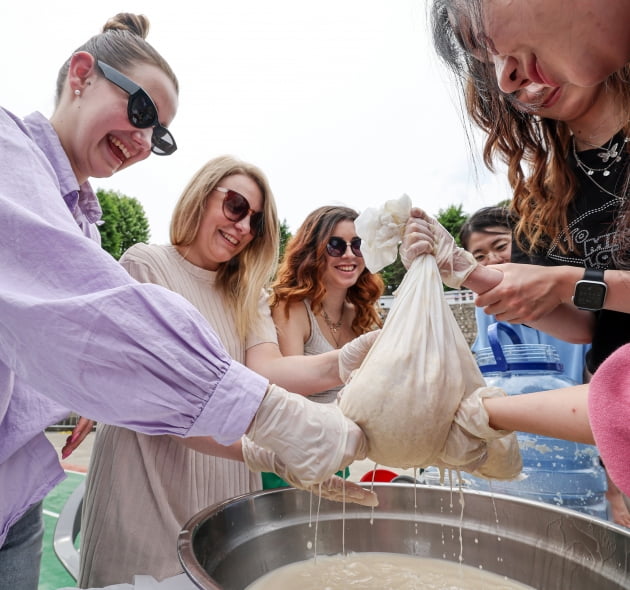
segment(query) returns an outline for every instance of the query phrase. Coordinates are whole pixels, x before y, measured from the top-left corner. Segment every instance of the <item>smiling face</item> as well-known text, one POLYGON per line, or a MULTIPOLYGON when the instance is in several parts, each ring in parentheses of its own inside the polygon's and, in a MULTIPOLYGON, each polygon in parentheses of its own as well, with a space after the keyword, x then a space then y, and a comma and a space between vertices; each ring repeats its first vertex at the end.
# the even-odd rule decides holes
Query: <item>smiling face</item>
POLYGON ((485 228, 485 231, 474 231, 470 233, 467 242, 467 249, 473 256, 478 263, 484 266, 491 264, 498 264, 510 262, 511 256, 511 247, 512 239, 510 231, 501 226, 493 226, 485 228))
MULTIPOLYGON (((89 177, 104 178, 147 158, 151 152, 151 142, 152 128, 140 129, 132 125, 127 116, 128 93, 109 81, 99 72, 91 55, 81 52, 73 56, 68 74, 68 87, 51 120, 80 183, 86 181, 89 177)), ((123 73, 147 92, 157 107, 159 119, 164 126, 168 126, 175 116, 178 102, 176 89, 172 81, 162 69, 154 65, 140 64, 123 73)))
MULTIPOLYGON (((213 271, 217 270, 220 264, 227 262, 240 253, 255 238, 251 232, 249 213, 243 220, 236 222, 231 221, 223 214, 223 201, 226 195, 222 192, 213 190, 207 198, 205 208, 197 234, 189 246, 178 246, 178 250, 185 258, 198 267, 213 271)), ((263 196, 256 182, 246 175, 242 174, 235 174, 223 178, 217 185, 238 192, 248 200, 251 209, 256 212, 263 210, 263 196)))
MULTIPOLYGON (((365 268, 365 263, 363 258, 354 254, 350 247, 346 247, 344 254, 340 257, 334 257, 326 253, 326 266, 322 279, 328 291, 336 288, 347 289, 353 286, 357 281, 365 268)), ((336 224, 329 238, 333 236, 339 237, 348 242, 357 237, 354 221, 348 220, 342 220, 336 224)))
POLYGON ((569 83, 581 86, 595 85, 620 68, 630 59, 630 36, 627 31, 627 24, 630 18, 630 2, 614 0, 480 0, 481 23, 475 25, 472 18, 465 18, 466 13, 470 13, 471 0, 456 0, 457 16, 453 12, 454 24, 462 33, 461 37, 473 47, 486 48, 495 66, 498 83, 504 92, 513 92, 526 83, 533 83, 556 87, 569 83))

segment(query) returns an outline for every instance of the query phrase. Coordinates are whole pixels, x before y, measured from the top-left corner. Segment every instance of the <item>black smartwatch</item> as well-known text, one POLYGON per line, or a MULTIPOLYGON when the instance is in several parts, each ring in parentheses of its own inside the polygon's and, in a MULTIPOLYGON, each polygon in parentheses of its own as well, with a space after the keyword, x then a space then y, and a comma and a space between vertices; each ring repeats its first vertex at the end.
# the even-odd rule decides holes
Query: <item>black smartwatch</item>
POLYGON ((587 268, 582 279, 576 282, 573 298, 573 304, 580 309, 591 311, 598 311, 603 308, 607 291, 607 285, 604 281, 604 270, 600 269, 587 268))

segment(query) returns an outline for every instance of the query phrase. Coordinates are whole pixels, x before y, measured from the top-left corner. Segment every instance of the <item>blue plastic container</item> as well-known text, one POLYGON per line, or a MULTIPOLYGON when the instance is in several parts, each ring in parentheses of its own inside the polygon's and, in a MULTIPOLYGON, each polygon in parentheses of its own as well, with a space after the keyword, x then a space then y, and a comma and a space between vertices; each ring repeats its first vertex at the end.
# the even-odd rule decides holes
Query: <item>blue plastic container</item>
MULTIPOLYGON (((496 481, 489 482, 478 478, 472 478, 471 487, 514 495, 532 500, 558 505, 602 518, 607 519, 607 503, 605 497, 607 486, 605 472, 599 463, 597 449, 593 446, 525 433, 517 433, 519 445, 522 454, 524 479, 510 482, 496 481)), ((487 384, 501 388, 510 395, 561 388, 577 384, 564 374, 557 350, 552 345, 540 344, 522 344, 516 332, 504 324, 496 323, 488 327, 490 348, 484 348, 477 353, 476 360, 487 384), (501 332, 509 337, 513 344, 501 344, 499 337, 501 332)))

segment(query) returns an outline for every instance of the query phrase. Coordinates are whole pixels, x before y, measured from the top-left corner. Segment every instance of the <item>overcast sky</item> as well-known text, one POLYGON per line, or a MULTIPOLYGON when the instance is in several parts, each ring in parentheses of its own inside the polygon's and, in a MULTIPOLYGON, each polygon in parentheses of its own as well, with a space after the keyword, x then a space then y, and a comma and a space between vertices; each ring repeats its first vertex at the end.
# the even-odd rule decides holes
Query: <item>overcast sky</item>
POLYGON ((52 114, 55 79, 60 66, 72 52, 119 10, 147 14, 152 25, 148 38, 169 62, 180 80, 180 107, 171 129, 180 149, 170 157, 154 156, 108 179, 92 179, 93 188, 113 189, 138 199, 146 209, 154 242, 167 242, 169 221, 176 200, 190 177, 209 159, 226 152, 259 165, 268 176, 277 201, 280 216, 293 232, 312 209, 323 204, 345 204, 361 211, 407 192, 415 204, 434 214, 452 204, 462 204, 466 213, 509 197, 504 174, 492 176, 473 158, 461 119, 456 92, 445 69, 433 52, 426 20, 427 0, 203 0, 135 0, 102 2, 26 0, 2 3, 2 105, 21 117, 37 109, 47 116, 52 114))

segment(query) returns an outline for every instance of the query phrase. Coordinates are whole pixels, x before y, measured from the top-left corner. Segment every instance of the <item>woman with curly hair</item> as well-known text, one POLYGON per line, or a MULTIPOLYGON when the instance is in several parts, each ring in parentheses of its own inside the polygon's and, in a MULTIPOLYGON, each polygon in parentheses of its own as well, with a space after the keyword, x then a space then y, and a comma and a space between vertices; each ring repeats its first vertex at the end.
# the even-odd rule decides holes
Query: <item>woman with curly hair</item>
MULTIPOLYGON (((312 355, 339 348, 353 339, 382 325, 377 305, 384 288, 382 278, 367 271, 361 252, 361 239, 356 234, 354 222, 359 214, 352 209, 340 206, 323 206, 311 212, 288 244, 274 284, 271 300, 272 315, 277 327, 280 350, 285 355, 312 355)), ((326 403, 335 400, 339 387, 309 396, 314 401, 326 403)))
MULTIPOLYGON (((593 373, 629 341, 630 309, 628 302, 628 238, 629 234, 628 177, 630 158, 630 86, 628 82, 630 69, 627 65, 600 84, 586 88, 568 83, 550 86, 515 67, 508 76, 497 76, 495 70, 497 56, 483 48, 471 53, 444 0, 434 2, 434 8, 441 4, 441 11, 434 11, 434 43, 440 55, 457 75, 462 85, 468 113, 472 121, 485 132, 484 162, 492 170, 497 160, 507 164, 508 178, 514 193, 512 207, 517 217, 511 261, 524 264, 504 264, 470 272, 467 285, 479 293, 476 304, 499 320, 532 326, 570 342, 593 343, 587 358, 587 369, 593 373)), ((595 438, 608 468, 610 453, 600 443, 605 438, 598 426, 595 438)), ((625 525, 628 515, 624 505, 614 518, 625 525)), ((595 424, 606 424, 591 412, 590 419, 595 424)))
POLYGON ((493 75, 503 91, 510 92, 515 80, 525 75, 534 82, 559 87, 567 83, 583 87, 595 86, 630 61, 630 38, 627 25, 630 15, 630 2, 614 0, 433 0, 430 10, 437 27, 453 31, 459 44, 472 55, 484 57, 493 67, 493 75))
POLYGON ((586 365, 591 373, 616 349, 627 342, 630 325, 630 307, 627 303, 627 280, 630 209, 627 202, 630 155, 630 66, 626 66, 599 85, 585 88, 569 84, 552 89, 525 79, 515 80, 510 93, 502 92, 497 85, 492 63, 469 56, 455 45, 455 32, 435 27, 434 40, 437 49, 462 82, 467 111, 471 119, 486 135, 483 155, 486 166, 492 171, 497 161, 505 162, 513 193, 512 208, 516 216, 512 261, 528 265, 501 265, 502 276, 499 284, 486 291, 482 288, 477 304, 490 314, 499 313, 499 320, 532 325, 568 341, 593 343, 586 365), (585 303, 582 299, 583 280, 599 282, 607 292, 604 301, 585 303), (560 322, 553 320, 559 313, 570 314, 571 320, 560 322))
MULTIPOLYGON (((385 288, 381 276, 368 272, 361 253, 361 239, 357 236, 354 221, 359 215, 354 209, 341 206, 322 206, 311 212, 288 243, 272 289, 270 304, 273 318, 277 328, 278 344, 283 355, 315 355, 340 348, 357 337, 383 325, 378 310, 378 301, 385 288)), ((339 386, 309 396, 310 400, 321 403, 335 402, 339 386)), ((263 473, 264 488, 277 487, 285 484, 274 474, 263 473)))

